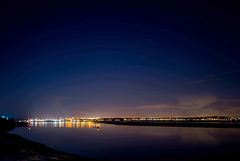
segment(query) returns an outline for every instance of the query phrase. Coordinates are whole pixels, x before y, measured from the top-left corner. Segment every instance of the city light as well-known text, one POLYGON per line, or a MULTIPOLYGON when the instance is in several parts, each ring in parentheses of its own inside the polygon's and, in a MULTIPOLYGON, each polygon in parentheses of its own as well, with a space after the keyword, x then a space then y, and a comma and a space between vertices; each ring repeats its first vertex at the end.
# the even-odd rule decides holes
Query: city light
POLYGON ((229 122, 240 121, 240 117, 224 116, 209 116, 205 117, 183 117, 179 118, 175 117, 170 117, 165 118, 159 117, 150 117, 132 118, 123 118, 125 117, 119 118, 104 118, 98 117, 80 118, 74 117, 68 118, 68 117, 64 119, 61 117, 58 119, 40 119, 36 118, 34 119, 30 118, 26 120, 18 120, 21 122, 88 122, 89 124, 92 122, 125 122, 132 121, 130 122, 136 121, 134 122, 141 121, 169 121, 184 122, 188 121, 195 122, 220 122, 229 122))

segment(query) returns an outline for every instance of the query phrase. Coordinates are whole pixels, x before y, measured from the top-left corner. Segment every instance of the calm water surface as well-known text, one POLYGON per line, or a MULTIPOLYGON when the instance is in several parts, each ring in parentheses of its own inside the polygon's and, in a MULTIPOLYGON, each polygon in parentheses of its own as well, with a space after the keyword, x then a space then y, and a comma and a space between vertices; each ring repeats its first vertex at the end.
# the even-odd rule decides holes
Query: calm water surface
POLYGON ((11 132, 26 138, 46 145, 54 149, 79 155, 96 158, 104 158, 117 161, 122 160, 157 160, 161 159, 176 160, 176 159, 180 160, 207 159, 211 158, 238 155, 240 148, 240 129, 199 128, 179 127, 164 127, 142 126, 129 126, 105 124, 90 122, 69 122, 61 123, 53 122, 43 123, 37 122, 39 123, 32 123, 30 128, 17 128, 11 132))

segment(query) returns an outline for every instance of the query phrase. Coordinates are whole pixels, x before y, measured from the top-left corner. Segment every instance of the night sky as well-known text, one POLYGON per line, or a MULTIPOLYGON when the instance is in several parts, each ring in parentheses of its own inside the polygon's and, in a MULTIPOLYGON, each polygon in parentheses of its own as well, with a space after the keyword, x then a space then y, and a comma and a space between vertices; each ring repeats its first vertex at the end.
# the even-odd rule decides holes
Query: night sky
POLYGON ((22 1, 2 0, 0 6, 0 114, 19 118, 36 117, 40 118, 77 117, 149 117, 229 115, 240 116, 240 7, 233 1, 214 1, 210 2, 204 1, 175 1, 131 0, 94 1, 90 0, 82 1, 59 0, 43 1, 22 1))

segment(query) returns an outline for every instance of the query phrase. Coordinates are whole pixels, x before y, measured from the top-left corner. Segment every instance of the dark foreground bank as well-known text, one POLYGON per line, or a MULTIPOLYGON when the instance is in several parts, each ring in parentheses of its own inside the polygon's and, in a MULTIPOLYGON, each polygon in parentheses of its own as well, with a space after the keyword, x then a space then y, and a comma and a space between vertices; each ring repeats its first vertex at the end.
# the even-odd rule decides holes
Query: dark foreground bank
POLYGON ((57 151, 47 147, 48 146, 32 141, 28 140, 17 135, 13 134, 6 133, 0 135, 0 145, 1 149, 0 154, 0 160, 3 161, 9 161, 16 160, 20 161, 41 160, 51 161, 58 160, 62 160, 60 161, 67 160, 65 161, 69 160, 90 161, 101 161, 101 159, 95 159, 84 157, 79 156, 63 152, 57 151))
POLYGON ((70 160, 87 161, 104 161, 101 159, 96 159, 84 157, 54 150, 50 148, 49 148, 45 145, 26 139, 15 134, 13 134, 7 133, 17 127, 19 128, 29 126, 25 123, 17 123, 13 120, 15 119, 10 119, 0 118, 0 148, 1 146, 0 155, 0 161, 31 161, 35 160, 40 161, 53 161, 57 160, 66 161, 70 160))

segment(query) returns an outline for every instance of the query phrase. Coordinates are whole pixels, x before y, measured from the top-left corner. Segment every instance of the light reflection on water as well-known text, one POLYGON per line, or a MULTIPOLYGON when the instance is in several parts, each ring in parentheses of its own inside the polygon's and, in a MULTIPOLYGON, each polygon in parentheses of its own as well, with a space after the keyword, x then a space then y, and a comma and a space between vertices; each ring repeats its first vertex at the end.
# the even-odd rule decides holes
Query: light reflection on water
POLYGON ((217 156, 221 157, 238 155, 240 148, 240 129, 224 128, 204 128, 164 127, 142 126, 129 126, 106 124, 91 122, 72 122, 43 122, 31 123, 31 129, 25 128, 17 128, 12 132, 31 140, 45 144, 50 147, 58 150, 89 157, 110 159, 118 161, 123 160, 136 160, 140 161, 151 160, 156 160, 156 158, 171 160, 193 160, 197 158, 203 160, 207 158, 214 158, 217 156))
POLYGON ((100 128, 100 127, 105 124, 103 124, 95 122, 91 122, 75 121, 61 121, 57 122, 30 122, 29 125, 31 127, 55 127, 72 128, 100 128))

